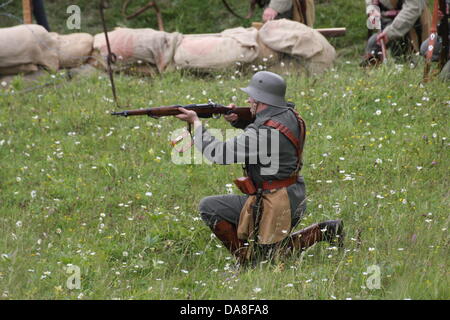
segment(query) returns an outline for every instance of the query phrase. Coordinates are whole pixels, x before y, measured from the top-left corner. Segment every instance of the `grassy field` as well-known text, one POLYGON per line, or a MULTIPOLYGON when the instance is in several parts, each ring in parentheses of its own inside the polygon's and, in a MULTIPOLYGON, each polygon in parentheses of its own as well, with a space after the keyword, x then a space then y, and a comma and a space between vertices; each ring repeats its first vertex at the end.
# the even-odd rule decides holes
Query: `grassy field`
MULTIPOLYGON (((173 130, 184 127, 177 119, 113 118, 107 113, 115 107, 109 102, 110 90, 107 76, 98 74, 87 79, 79 77, 57 89, 49 88, 27 94, 2 96, 0 122, 0 191, 2 237, 0 241, 0 292, 6 298, 76 298, 225 299, 248 298, 286 299, 404 299, 449 298, 448 247, 448 111, 450 97, 448 83, 435 82, 419 86, 420 70, 391 66, 367 73, 345 62, 316 80, 287 76, 289 100, 295 101, 309 128, 303 169, 308 191, 308 215, 300 227, 325 219, 340 218, 345 220, 348 236, 344 251, 335 251, 321 244, 289 260, 236 275, 231 268, 233 260, 198 217, 197 206, 202 197, 227 192, 226 185, 242 173, 239 165, 176 165, 172 163, 168 137, 173 130), (79 265, 82 277, 80 290, 67 290, 66 281, 69 276, 64 269, 68 264, 79 265), (366 289, 367 267, 377 264, 381 270, 381 290, 366 289)), ((186 74, 170 73, 154 80, 117 77, 120 99, 140 107, 207 101, 207 97, 227 104, 235 94, 243 106, 245 96, 234 90, 246 84, 247 78, 223 74, 220 80, 195 78, 186 74)), ((226 128, 223 120, 207 120, 209 127, 226 128)))
MULTIPOLYGON (((185 126, 175 118, 116 118, 109 115, 114 108, 108 76, 101 72, 67 81, 60 72, 41 80, 59 83, 58 87, 51 86, 23 93, 26 84, 20 76, 9 87, 0 89, 0 298, 9 299, 449 299, 449 141, 448 123, 450 100, 450 84, 435 80, 424 85, 420 84, 423 67, 422 62, 416 67, 391 63, 376 70, 361 70, 356 59, 348 60, 341 56, 333 70, 314 78, 285 75, 288 85, 287 99, 295 102, 308 127, 303 169, 308 195, 308 212, 298 229, 323 220, 339 218, 344 220, 347 234, 344 250, 338 250, 323 243, 287 259, 238 273, 233 267, 234 261, 201 220, 197 211, 198 203, 204 196, 227 193, 227 185, 242 174, 240 165, 177 165, 172 162, 171 132, 185 126), (71 274, 66 271, 76 265, 81 275, 80 289, 67 287, 71 274), (378 267, 381 282, 379 290, 370 286, 374 274, 372 266, 378 267)), ((201 77, 176 70, 152 79, 119 75, 115 78, 120 101, 134 108, 173 104, 203 103, 210 99, 225 104, 235 98, 242 107, 246 98, 238 88, 246 85, 251 75, 228 70, 201 77)), ((206 120, 210 128, 229 128, 223 119, 206 120)))

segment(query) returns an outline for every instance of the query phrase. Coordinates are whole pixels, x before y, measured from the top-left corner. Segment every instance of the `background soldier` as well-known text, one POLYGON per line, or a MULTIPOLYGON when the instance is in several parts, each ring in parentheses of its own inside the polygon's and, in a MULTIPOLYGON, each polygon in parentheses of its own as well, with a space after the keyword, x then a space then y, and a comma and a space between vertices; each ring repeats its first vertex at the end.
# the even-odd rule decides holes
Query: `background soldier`
POLYGON ((315 16, 314 0, 271 0, 268 5, 263 12, 262 18, 263 22, 265 22, 276 19, 281 19, 285 18, 300 22, 309 26, 313 27, 315 16))
POLYGON ((391 52, 394 56, 407 55, 413 52, 418 52, 420 44, 428 37, 431 20, 431 16, 427 6, 426 0, 366 0, 366 12, 370 20, 378 18, 381 20, 381 32, 374 34, 369 38, 364 58, 362 65, 374 64, 381 60, 382 50, 380 45, 382 40, 391 50, 391 52))
MULTIPOLYGON (((306 209, 305 185, 303 177, 298 174, 302 166, 301 158, 306 128, 303 120, 285 100, 286 85, 284 79, 275 73, 260 71, 253 76, 248 87, 240 89, 250 95, 248 100, 254 120, 250 123, 240 120, 235 113, 225 117, 234 127, 245 128, 243 133, 234 138, 224 142, 219 141, 208 132, 194 112, 179 108, 184 113, 176 116, 194 126, 194 144, 209 160, 219 164, 239 163, 237 159, 245 159, 246 179, 250 181, 257 191, 245 191, 248 195, 230 195, 209 196, 200 201, 199 210, 203 220, 231 253, 242 262, 251 257, 248 244, 257 229, 256 247, 267 253, 280 244, 288 251, 292 249, 303 250, 319 241, 325 240, 331 242, 338 238, 342 245, 343 227, 342 221, 336 220, 319 223, 290 235, 290 231, 300 220, 306 209), (251 146, 258 145, 262 130, 269 131, 268 137, 276 137, 278 144, 277 150, 268 146, 272 161, 276 156, 279 164, 276 173, 266 174, 264 170, 268 166, 262 164, 259 149, 256 163, 250 163, 249 159, 254 155, 251 146), (253 210, 259 195, 262 199, 261 219, 253 210), (214 155, 205 154, 205 149, 214 150, 214 155)), ((232 103, 228 108, 235 108, 232 103)))

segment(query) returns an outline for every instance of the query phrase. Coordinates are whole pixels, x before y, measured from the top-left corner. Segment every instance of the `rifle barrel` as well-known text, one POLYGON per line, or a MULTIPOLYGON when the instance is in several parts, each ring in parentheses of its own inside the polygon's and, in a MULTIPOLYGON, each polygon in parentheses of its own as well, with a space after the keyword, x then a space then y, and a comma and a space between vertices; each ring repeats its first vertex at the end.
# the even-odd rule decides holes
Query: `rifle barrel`
POLYGON ((179 105, 157 107, 144 109, 128 110, 117 112, 112 112, 111 115, 128 117, 129 116, 136 116, 147 115, 155 118, 165 116, 172 116, 180 114, 179 108, 181 107, 186 109, 195 111, 199 117, 203 118, 207 118, 211 117, 215 114, 226 114, 231 112, 238 114, 241 119, 247 120, 251 120, 250 108, 246 107, 238 107, 231 111, 229 108, 222 105, 209 103, 207 104, 192 104, 183 106, 179 105))

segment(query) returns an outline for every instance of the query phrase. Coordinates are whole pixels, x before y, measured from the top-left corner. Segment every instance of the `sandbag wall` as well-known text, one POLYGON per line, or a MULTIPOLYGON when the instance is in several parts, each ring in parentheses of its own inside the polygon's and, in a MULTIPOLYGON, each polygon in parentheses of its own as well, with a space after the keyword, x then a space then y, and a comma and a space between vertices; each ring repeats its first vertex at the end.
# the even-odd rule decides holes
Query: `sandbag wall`
MULTIPOLYGON (((160 73, 172 68, 195 69, 225 69, 236 65, 236 63, 249 64, 264 60, 269 63, 279 61, 281 55, 292 58, 310 73, 320 73, 331 66, 336 56, 335 50, 319 32, 298 22, 283 19, 266 22, 260 30, 253 28, 237 28, 229 29, 217 34, 183 35, 177 32, 171 33, 149 29, 140 29, 118 28, 108 33, 111 49, 117 57, 115 69, 125 70, 147 65, 160 73)), ((21 72, 36 71, 39 65, 53 71, 63 68, 71 68, 87 62, 104 68, 107 51, 105 36, 102 32, 94 36, 84 33, 76 33, 68 35, 59 35, 55 33, 48 33, 43 27, 36 25, 21 25, 16 27, 0 29, 0 43, 4 44, 0 50, 0 74, 13 74, 21 72)))
POLYGON ((50 33, 43 27, 39 25, 29 24, 0 29, 0 75, 9 75, 37 71, 39 66, 43 67, 51 71, 56 71, 62 68, 70 68, 78 66, 86 62, 89 58, 93 49, 93 36, 86 33, 76 33, 68 35, 60 35, 56 33, 50 33))

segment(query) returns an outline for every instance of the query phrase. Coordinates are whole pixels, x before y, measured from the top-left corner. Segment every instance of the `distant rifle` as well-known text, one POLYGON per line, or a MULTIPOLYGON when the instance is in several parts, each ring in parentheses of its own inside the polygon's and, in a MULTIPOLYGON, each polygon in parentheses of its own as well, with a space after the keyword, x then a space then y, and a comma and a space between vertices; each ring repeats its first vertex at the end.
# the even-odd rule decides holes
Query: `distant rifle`
POLYGON ((249 107, 237 107, 233 109, 213 102, 209 102, 205 104, 174 105, 170 106, 165 106, 143 109, 129 110, 118 112, 112 112, 111 115, 128 117, 129 116, 141 116, 146 115, 155 118, 166 116, 174 116, 182 113, 178 108, 183 108, 187 110, 191 110, 196 112, 199 118, 210 118, 214 116, 225 114, 229 114, 234 113, 238 115, 239 119, 243 120, 252 121, 252 115, 249 107))
MULTIPOLYGON (((370 30, 378 30, 378 34, 382 32, 381 21, 381 13, 379 10, 379 15, 371 16, 368 17, 367 22, 367 28, 370 30)), ((381 39, 380 42, 382 51, 382 55, 381 59, 383 63, 386 63, 387 61, 386 47, 383 39, 381 39)), ((373 0, 371 5, 377 6, 379 9, 379 0, 373 0)))
POLYGON ((432 58, 435 46, 440 36, 442 40, 442 45, 439 62, 439 69, 434 71, 438 73, 443 67, 449 58, 449 32, 448 28, 449 8, 449 1, 443 0, 435 0, 434 5, 431 25, 427 51, 425 57, 426 58, 424 70, 423 81, 427 82, 431 79, 430 73, 432 58), (439 11, 443 14, 441 22, 438 29, 439 15, 439 11))

